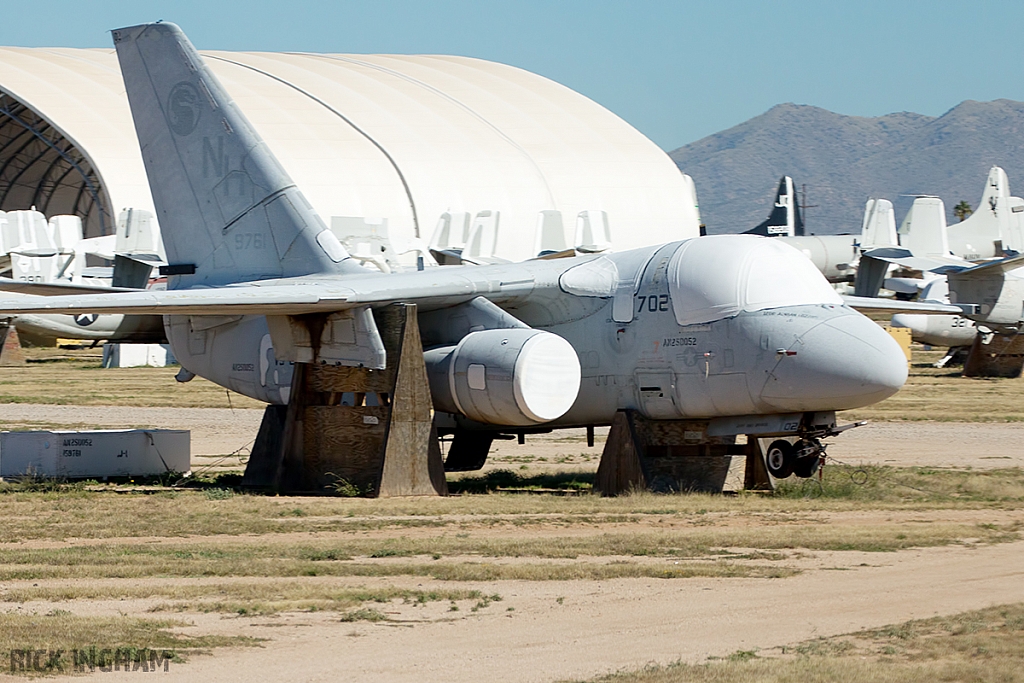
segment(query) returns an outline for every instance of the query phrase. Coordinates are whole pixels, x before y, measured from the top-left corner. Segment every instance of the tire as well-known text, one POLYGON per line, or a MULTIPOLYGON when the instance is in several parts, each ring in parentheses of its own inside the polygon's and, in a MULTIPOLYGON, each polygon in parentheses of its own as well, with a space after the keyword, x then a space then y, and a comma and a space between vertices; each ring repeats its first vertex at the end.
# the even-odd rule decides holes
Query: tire
POLYGON ((787 441, 779 439, 771 443, 765 454, 765 459, 767 470, 774 478, 783 479, 791 476, 795 462, 794 449, 792 445, 787 441))
POLYGON ((813 477, 818 470, 820 465, 820 457, 817 455, 797 458, 794 463, 793 472, 797 477, 806 478, 813 477))

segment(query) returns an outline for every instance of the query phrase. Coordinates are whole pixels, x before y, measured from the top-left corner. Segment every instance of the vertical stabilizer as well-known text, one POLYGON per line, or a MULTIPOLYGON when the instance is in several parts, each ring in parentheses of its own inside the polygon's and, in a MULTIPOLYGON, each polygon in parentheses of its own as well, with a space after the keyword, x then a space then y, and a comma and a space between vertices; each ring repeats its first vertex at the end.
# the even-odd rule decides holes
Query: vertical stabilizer
POLYGON ((883 199, 868 199, 866 206, 862 227, 861 247, 895 246, 899 244, 895 222, 893 206, 889 200, 883 199))
POLYGON ((899 230, 900 245, 912 252, 914 256, 922 257, 929 256, 939 256, 944 257, 950 254, 944 205, 941 199, 934 197, 919 197, 914 201, 899 230))
POLYGON ((1022 247, 1013 244, 1016 231, 1012 229, 1012 208, 1008 179, 1004 170, 997 165, 990 169, 981 201, 972 214, 965 220, 949 227, 950 246, 955 254, 969 260, 974 260, 1002 256, 1005 248, 1012 248, 1019 251, 1022 247))
POLYGON ((335 236, 329 231, 205 64, 181 30, 175 24, 159 23, 113 30, 113 36, 167 253, 173 288, 319 273, 346 272, 360 268, 349 257, 335 236))
POLYGON ((1000 167, 994 166, 990 170, 978 209, 980 211, 987 209, 994 214, 998 213, 999 203, 1010 196, 1008 178, 1004 170, 1000 167))
POLYGON ((805 235, 803 220, 801 216, 792 178, 785 175, 781 180, 775 197, 773 207, 768 219, 743 234, 753 234, 767 236, 782 236, 789 237, 805 235))

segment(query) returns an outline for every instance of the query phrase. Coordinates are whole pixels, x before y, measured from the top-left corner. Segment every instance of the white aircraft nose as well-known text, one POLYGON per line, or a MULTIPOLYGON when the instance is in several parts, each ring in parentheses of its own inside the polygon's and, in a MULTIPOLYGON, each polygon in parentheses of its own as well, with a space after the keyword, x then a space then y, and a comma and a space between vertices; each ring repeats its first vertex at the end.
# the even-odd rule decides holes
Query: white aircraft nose
POLYGON ((862 315, 846 313, 827 320, 809 330, 787 349, 779 349, 778 360, 759 397, 773 408, 786 411, 837 410, 861 407, 881 401, 896 393, 906 381, 908 372, 907 360, 898 343, 878 325, 862 315))

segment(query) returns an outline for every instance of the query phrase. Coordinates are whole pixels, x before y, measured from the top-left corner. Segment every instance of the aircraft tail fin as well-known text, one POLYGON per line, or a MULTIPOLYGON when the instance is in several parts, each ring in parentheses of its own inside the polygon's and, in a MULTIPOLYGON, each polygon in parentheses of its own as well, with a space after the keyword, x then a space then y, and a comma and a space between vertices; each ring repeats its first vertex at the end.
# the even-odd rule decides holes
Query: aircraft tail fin
POLYGON ((914 201, 899 230, 900 245, 917 257, 934 256, 946 256, 950 254, 944 204, 939 197, 919 197, 914 201))
POLYGON ((956 245, 964 245, 964 256, 973 260, 1001 255, 1005 247, 1011 246, 1015 249, 1020 248, 1015 244, 1010 244, 1016 236, 1011 229, 1012 200, 1007 176, 1004 170, 994 165, 989 171, 980 204, 974 209, 973 213, 964 220, 949 227, 951 241, 956 245), (968 244, 971 248, 965 249, 968 244))
POLYGON ((166 249, 171 289, 314 273, 349 272, 360 269, 321 220, 179 28, 171 23, 157 23, 113 30, 113 37, 166 249))
POLYGON ((885 199, 868 199, 866 206, 862 227, 861 245, 865 247, 899 246, 892 202, 885 199))
POLYGON ((998 201, 1009 198, 1008 178, 1003 168, 994 165, 990 170, 978 209, 983 210, 988 209, 995 212, 998 201))
POLYGON ((773 207, 768 219, 743 234, 753 234, 773 237, 778 236, 801 236, 805 234, 803 221, 796 195, 792 178, 785 175, 781 180, 775 197, 773 207))

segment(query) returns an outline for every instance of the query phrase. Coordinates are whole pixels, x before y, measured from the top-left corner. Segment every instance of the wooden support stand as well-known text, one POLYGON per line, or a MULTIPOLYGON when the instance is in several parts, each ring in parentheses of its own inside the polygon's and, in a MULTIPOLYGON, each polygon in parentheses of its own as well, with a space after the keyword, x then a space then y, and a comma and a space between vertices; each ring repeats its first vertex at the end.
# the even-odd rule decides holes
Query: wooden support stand
POLYGON ((964 366, 963 377, 989 377, 1012 378, 1020 377, 1024 368, 1024 335, 1010 335, 994 334, 987 345, 982 342, 982 334, 977 334, 975 338, 964 366))
POLYGON ((766 450, 769 444, 775 437, 764 439, 749 435, 747 435, 747 446, 748 450, 746 458, 744 477, 744 489, 756 491, 775 491, 775 480, 768 472, 766 461, 766 450))
POLYGON ((437 436, 432 423, 431 399, 414 304, 395 304, 373 312, 386 351, 388 367, 382 370, 296 363, 288 406, 267 407, 243 480, 243 486, 287 493, 361 495, 374 497, 448 494, 437 436))
POLYGON ((0 366, 18 366, 26 364, 25 358, 16 327, 11 322, 2 322, 0 325, 0 336, 2 336, 2 343, 0 343, 0 366))
POLYGON ((627 410, 615 414, 599 467, 594 489, 604 495, 616 495, 635 490, 648 490, 656 492, 685 491, 701 491, 718 492, 746 489, 772 489, 772 483, 764 464, 764 457, 757 439, 750 437, 747 445, 735 445, 735 437, 708 437, 707 432, 708 421, 672 421, 648 420, 635 412, 627 410))

